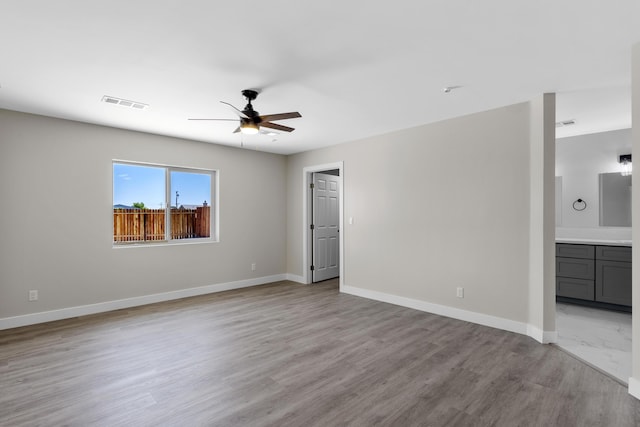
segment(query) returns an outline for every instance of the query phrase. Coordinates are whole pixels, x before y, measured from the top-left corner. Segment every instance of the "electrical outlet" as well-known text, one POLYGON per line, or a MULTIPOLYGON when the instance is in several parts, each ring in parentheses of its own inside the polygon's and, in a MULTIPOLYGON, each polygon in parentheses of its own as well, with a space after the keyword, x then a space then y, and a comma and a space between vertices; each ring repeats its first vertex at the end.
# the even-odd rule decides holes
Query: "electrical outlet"
POLYGON ((251 270, 254 271, 256 270, 256 264, 255 262, 251 264, 251 270))
POLYGON ((464 298, 464 288, 462 287, 457 287, 456 292, 456 296, 459 298, 464 298))
POLYGON ((28 295, 28 301, 37 301, 38 299, 38 290, 29 290, 28 295))

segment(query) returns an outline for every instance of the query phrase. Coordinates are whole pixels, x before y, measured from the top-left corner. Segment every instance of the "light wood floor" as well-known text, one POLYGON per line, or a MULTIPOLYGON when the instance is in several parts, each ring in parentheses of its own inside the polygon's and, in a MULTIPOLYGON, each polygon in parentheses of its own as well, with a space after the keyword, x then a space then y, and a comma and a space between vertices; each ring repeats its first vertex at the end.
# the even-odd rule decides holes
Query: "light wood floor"
POLYGON ((554 347, 541 345, 528 337, 339 293, 335 280, 311 286, 283 282, 0 332, 0 426, 352 426, 386 425, 391 426, 640 426, 640 402, 628 395, 626 388, 554 347))

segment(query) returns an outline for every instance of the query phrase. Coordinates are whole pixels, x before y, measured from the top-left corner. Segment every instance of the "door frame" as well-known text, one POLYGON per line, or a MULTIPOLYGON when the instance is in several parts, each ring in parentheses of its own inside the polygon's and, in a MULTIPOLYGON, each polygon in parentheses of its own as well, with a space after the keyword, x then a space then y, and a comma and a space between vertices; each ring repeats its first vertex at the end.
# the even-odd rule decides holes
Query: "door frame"
POLYGON ((303 227, 302 234, 303 251, 302 258, 303 284, 311 284, 312 275, 310 273, 312 246, 313 245, 310 227, 312 220, 310 189, 310 185, 313 181, 313 172, 321 172, 338 168, 341 179, 339 185, 339 227, 340 231, 339 236, 339 288, 342 292, 344 285, 344 229, 343 225, 344 199, 344 161, 335 162, 304 167, 303 172, 302 187, 303 195, 302 199, 303 203, 302 209, 303 219, 302 223, 303 227))

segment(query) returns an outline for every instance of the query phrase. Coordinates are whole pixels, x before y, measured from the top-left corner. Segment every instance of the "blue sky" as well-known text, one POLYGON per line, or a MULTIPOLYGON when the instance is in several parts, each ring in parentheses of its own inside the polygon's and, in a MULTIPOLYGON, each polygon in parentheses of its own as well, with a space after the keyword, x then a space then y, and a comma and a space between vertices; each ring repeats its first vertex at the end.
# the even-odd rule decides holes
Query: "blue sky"
MULTIPOLYGON (((120 204, 130 206, 135 202, 143 202, 146 208, 157 209, 166 207, 165 196, 165 168, 159 167, 132 165, 113 163, 113 205, 120 204)), ((178 205, 202 205, 205 200, 210 206, 211 202, 211 180, 210 175, 206 173, 171 171, 171 205, 175 205, 175 192, 179 192, 178 205)))

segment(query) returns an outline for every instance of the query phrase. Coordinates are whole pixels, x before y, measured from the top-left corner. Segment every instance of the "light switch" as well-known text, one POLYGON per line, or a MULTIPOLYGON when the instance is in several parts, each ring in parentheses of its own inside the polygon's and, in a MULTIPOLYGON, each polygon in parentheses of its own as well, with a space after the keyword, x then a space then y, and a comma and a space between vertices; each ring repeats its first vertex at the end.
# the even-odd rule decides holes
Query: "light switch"
POLYGON ((353 217, 349 217, 349 223, 351 226, 354 222, 354 221, 353 217))

